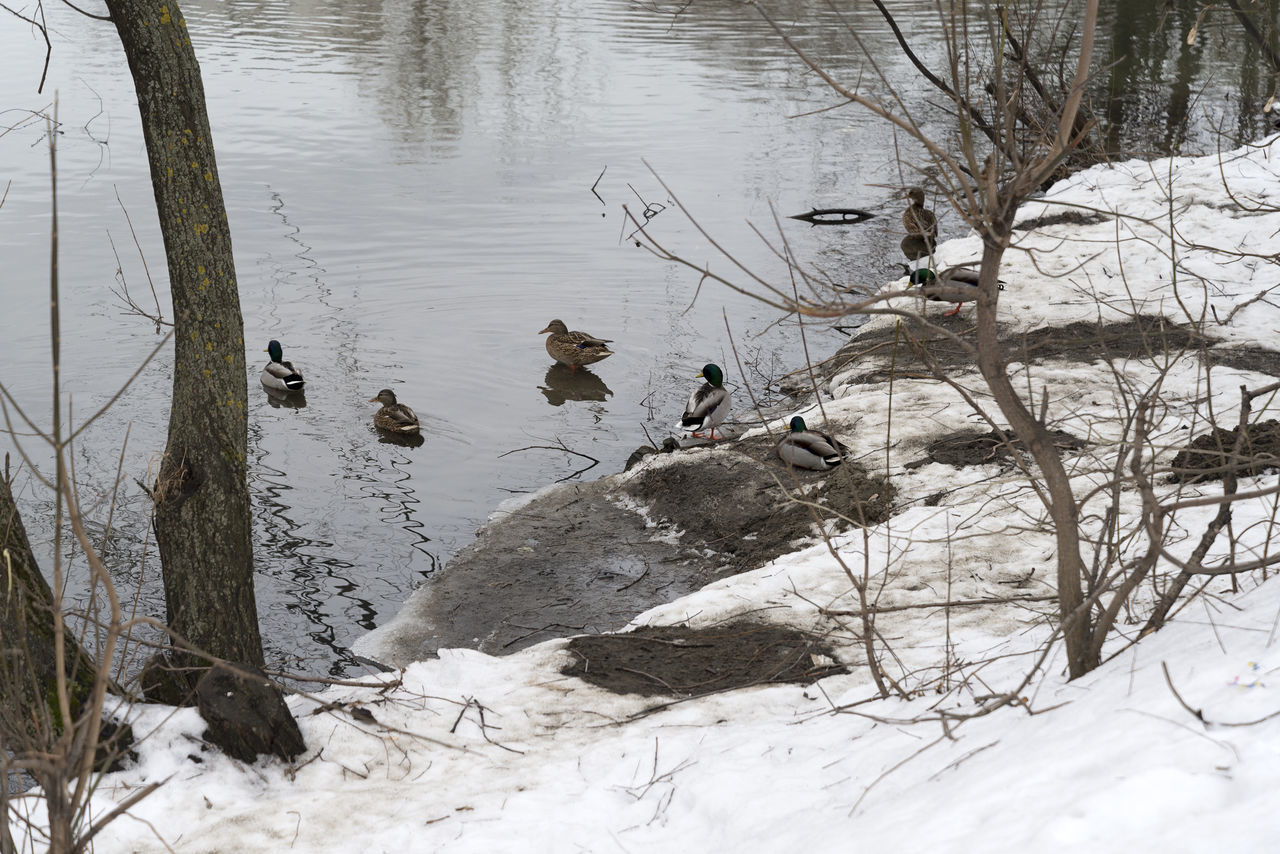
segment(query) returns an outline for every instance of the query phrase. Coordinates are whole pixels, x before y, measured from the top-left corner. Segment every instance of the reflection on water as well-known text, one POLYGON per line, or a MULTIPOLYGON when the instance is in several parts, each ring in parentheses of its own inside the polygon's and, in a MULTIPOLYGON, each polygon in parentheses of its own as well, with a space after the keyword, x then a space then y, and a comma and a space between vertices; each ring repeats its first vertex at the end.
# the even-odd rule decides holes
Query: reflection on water
MULTIPOLYGON (((838 288, 900 276, 901 206, 888 188, 916 182, 915 151, 862 113, 844 110, 765 25, 738 4, 698 3, 664 15, 646 4, 519 0, 203 0, 183 5, 202 66, 234 241, 253 393, 264 342, 277 337, 309 379, 305 398, 250 394, 249 464, 260 605, 269 657, 341 673, 355 637, 387 618, 463 544, 501 499, 553 481, 617 471, 636 446, 660 441, 683 410, 691 366, 734 363, 730 336, 776 379, 802 363, 799 337, 771 310, 634 249, 621 205, 655 212, 644 225, 675 249, 704 257, 708 244, 679 214, 651 165, 736 260, 785 283, 785 268, 743 221, 748 218, 838 288), (616 353, 595 372, 547 366, 542 340, 528 331, 555 315, 617 338, 616 353), (370 391, 392 384, 415 406, 424 428, 414 446, 389 442, 371 428, 370 391), (854 206, 880 215, 860 225, 813 229, 774 212, 854 206)), ((58 91, 64 378, 75 421, 108 399, 157 344, 151 324, 126 316, 111 292, 116 267, 138 295, 151 277, 166 304, 162 249, 128 72, 111 29, 62 7, 49 7, 55 44, 48 91, 58 91), (147 263, 131 250, 135 230, 147 263)), ((1139 3, 1110 17, 1101 38, 1115 57, 1129 57, 1111 113, 1112 139, 1128 143, 1132 126, 1152 128, 1153 145, 1212 140, 1194 107, 1208 104, 1247 137, 1257 132, 1247 106, 1264 100, 1268 81, 1215 17, 1190 56, 1176 44, 1195 4, 1177 0, 1162 30, 1139 3)), ((106 554, 120 584, 138 587, 141 613, 163 617, 144 483, 165 446, 171 351, 166 349, 76 447, 77 479, 103 520, 115 505, 106 554), (125 478, 112 482, 126 429, 125 478)), ((0 338, 0 377, 33 417, 48 423, 48 174, 42 122, 0 136, 1 179, 14 181, 0 214, 6 335, 0 338)), ((834 13, 823 0, 786 0, 772 11, 781 20, 801 22, 792 35, 841 78, 855 80, 863 66, 846 28, 853 26, 903 92, 919 86, 883 21, 868 3, 834 13)), ((44 108, 50 96, 34 94, 44 49, 17 25, 0 27, 0 90, 6 110, 44 108)), ((894 11, 926 61, 942 63, 933 3, 905 0, 894 11)), ((48 551, 52 528, 47 497, 29 482, 20 496, 32 536, 48 551)), ((815 354, 831 350, 842 336, 807 326, 815 354)), ((939 208, 943 239, 965 233, 965 226, 939 208)), ((705 262, 717 272, 733 271, 731 260, 712 254, 705 262)))
POLYGON ((282 391, 263 386, 262 390, 266 394, 269 404, 274 408, 287 408, 300 409, 306 406, 305 390, 291 391, 282 391))
POLYGON ((296 505, 303 504, 292 495, 293 488, 286 473, 258 462, 251 477, 258 549, 258 583, 276 595, 264 597, 272 604, 262 619, 269 625, 278 624, 283 608, 294 631, 302 631, 313 644, 296 646, 289 657, 291 663, 307 668, 314 663, 307 660, 321 654, 341 663, 349 657, 345 643, 340 643, 335 627, 342 621, 351 620, 367 628, 375 625, 376 609, 359 583, 359 573, 355 565, 334 555, 335 543, 310 535, 296 505))
POLYGON ((407 434, 399 434, 390 432, 383 430, 377 430, 378 443, 411 448, 416 448, 425 444, 426 439, 421 433, 407 434))
MULTIPOLYGON (((1224 8, 1211 15, 1199 0, 1168 0, 1162 4, 1140 0, 1119 0, 1102 6, 1099 24, 1108 38, 1097 54, 1114 65, 1103 81, 1103 110, 1108 150, 1153 153, 1176 152, 1188 143, 1198 150, 1211 151, 1218 145, 1218 131, 1245 142, 1268 132, 1262 109, 1272 92, 1272 72, 1257 43, 1246 37, 1238 20, 1224 8), (1194 29, 1195 44, 1186 44, 1194 29)), ((1248 11, 1259 31, 1272 34, 1280 22, 1280 5, 1256 4, 1248 11)))
POLYGON ((613 394, 605 382, 588 368, 582 367, 575 369, 560 363, 555 363, 549 367, 540 390, 552 406, 561 406, 567 401, 604 401, 613 394))

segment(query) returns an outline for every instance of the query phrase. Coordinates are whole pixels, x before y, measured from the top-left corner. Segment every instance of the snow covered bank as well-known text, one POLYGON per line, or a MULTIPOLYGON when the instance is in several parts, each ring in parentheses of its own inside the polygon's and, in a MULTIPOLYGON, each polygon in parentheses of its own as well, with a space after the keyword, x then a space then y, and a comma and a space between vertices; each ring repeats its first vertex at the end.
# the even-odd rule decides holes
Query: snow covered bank
MULTIPOLYGON (((147 744, 139 767, 109 779, 103 797, 125 797, 131 784, 168 778, 167 784, 108 829, 98 851, 163 851, 158 835, 176 851, 669 851, 724 850, 1094 851, 1175 851, 1270 851, 1280 823, 1271 804, 1280 782, 1280 717, 1247 727, 1204 726, 1180 706, 1164 678, 1164 662, 1179 693, 1214 724, 1248 722, 1276 712, 1274 625, 1280 609, 1280 585, 1270 584, 1228 603, 1202 607, 1080 681, 1046 678, 1026 697, 1036 716, 1011 708, 957 727, 951 742, 938 724, 904 724, 950 698, 879 701, 833 715, 830 704, 862 699, 867 691, 835 678, 813 688, 767 687, 698 700, 627 723, 651 701, 612 695, 558 675, 560 640, 502 659, 460 650, 409 668, 393 691, 330 689, 323 699, 341 705, 319 715, 306 715, 311 703, 297 702, 304 731, 318 758, 291 774, 275 762, 249 769, 215 754, 194 763, 201 723, 193 709, 175 713, 147 744), (359 721, 349 713, 358 707, 373 714, 359 721)), ((997 688, 1019 679, 1023 663, 1015 657, 982 668, 981 679, 997 688)), ((164 712, 151 711, 141 729, 159 725, 164 712)))
MULTIPOLYGON (((959 469, 929 460, 925 450, 939 437, 974 424, 957 390, 930 378, 854 384, 855 365, 831 381, 830 425, 865 465, 891 475, 900 510, 887 522, 834 537, 844 567, 824 544, 811 545, 637 616, 636 624, 713 627, 742 614, 823 634, 850 670, 810 686, 759 686, 666 705, 666 698, 613 694, 559 672, 569 661, 565 641, 546 642, 504 659, 459 649, 369 681, 374 687, 337 687, 292 702, 312 751, 291 769, 270 761, 249 768, 201 749, 194 710, 138 709, 135 732, 148 734, 136 766, 103 780, 96 809, 102 814, 147 782, 166 782, 95 840, 99 851, 695 851, 890 850, 959 852, 1272 850, 1280 823, 1271 802, 1280 780, 1280 703, 1273 646, 1280 615, 1280 583, 1245 576, 1237 595, 1219 578, 1168 627, 1134 645, 1118 634, 1107 648, 1116 657, 1084 678, 1065 682, 1059 648, 1050 647, 1054 546, 1040 501, 1017 469, 997 461, 959 469), (849 572, 866 577, 879 609, 873 648, 893 687, 890 699, 878 698, 867 667, 849 572), (990 697, 1017 689, 1022 702, 944 726, 939 716, 978 713, 990 697)), ((1077 204, 1104 213, 1089 224, 1039 225, 1008 256, 1000 312, 1012 331, 1159 314, 1238 346, 1277 349, 1280 311, 1272 252, 1280 225, 1280 145, 1273 141, 1217 157, 1126 164, 1082 172, 1021 213, 1024 223, 1077 204)), ((1139 497, 1133 490, 1110 491, 1134 399, 1159 385, 1150 448, 1163 463, 1213 416, 1231 425, 1241 386, 1260 387, 1272 378, 1241 366, 1206 370, 1197 352, 1170 364, 1158 348, 1144 358, 1030 360, 1018 368, 1028 389, 1047 392, 1049 417, 1088 444, 1068 457, 1088 526, 1118 531, 1121 550, 1140 548, 1139 497)), ((1232 527, 1209 554, 1266 554, 1276 549, 1276 473, 1243 480, 1232 527)), ((1159 495, 1182 500, 1169 551, 1185 557, 1217 507, 1195 499, 1222 494, 1218 486, 1159 483, 1159 495)), ((977 258, 975 238, 940 247, 947 265, 977 258)), ((1146 585, 1121 631, 1135 633, 1153 592, 1146 585)), ((956 378, 979 401, 987 397, 972 372, 956 378)), ((1254 401, 1255 415, 1275 418, 1272 399, 1254 401)), ((687 456, 735 453, 720 446, 687 456)))

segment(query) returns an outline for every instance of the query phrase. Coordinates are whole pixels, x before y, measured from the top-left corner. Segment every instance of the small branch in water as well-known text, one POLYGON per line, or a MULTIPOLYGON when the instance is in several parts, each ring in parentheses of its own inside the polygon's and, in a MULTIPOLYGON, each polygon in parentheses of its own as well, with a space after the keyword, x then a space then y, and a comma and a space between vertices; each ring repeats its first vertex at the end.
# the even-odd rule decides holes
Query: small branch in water
MULTIPOLYGON (((634 242, 636 233, 641 233, 651 220, 666 209, 666 206, 656 202, 647 202, 635 188, 628 182, 628 187, 644 206, 641 216, 644 222, 637 227, 626 239, 634 242)), ((624 211, 630 216, 625 204, 623 205, 624 211)))
MULTIPOLYGON (((640 425, 647 439, 652 447, 659 448, 659 444, 655 442, 643 422, 640 425)), ((653 395, 652 391, 645 399, 642 403, 645 403, 651 399, 653 395)))
POLYGON ((529 446, 512 450, 499 455, 500 458, 519 452, 538 449, 564 452, 590 460, 592 464, 555 481, 559 483, 575 477, 589 470, 599 464, 599 460, 586 454, 568 448, 561 440, 557 440, 557 445, 546 446, 542 445, 536 446, 529 446))
POLYGON ((27 17, 1 3, 0 7, 15 17, 29 24, 39 32, 46 44, 46 52, 41 77, 36 93, 42 93, 47 77, 52 51, 52 47, 48 32, 48 28, 42 4, 37 4, 36 10, 39 14, 40 20, 27 17))
POLYGON ((826 209, 813 209, 803 214, 791 215, 787 218, 809 222, 812 225, 841 225, 856 224, 872 218, 876 215, 863 210, 850 208, 828 208, 826 209))
POLYGON ((597 191, 597 186, 607 170, 607 164, 591 187, 591 191, 601 202, 603 206, 607 204, 597 191))

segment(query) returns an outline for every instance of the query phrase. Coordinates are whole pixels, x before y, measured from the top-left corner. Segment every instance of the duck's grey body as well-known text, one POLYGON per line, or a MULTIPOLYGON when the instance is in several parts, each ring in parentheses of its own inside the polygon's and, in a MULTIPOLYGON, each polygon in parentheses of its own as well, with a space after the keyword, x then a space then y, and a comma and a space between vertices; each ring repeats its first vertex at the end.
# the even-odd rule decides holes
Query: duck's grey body
POLYGON ((807 429, 801 416, 795 416, 791 422, 791 429, 778 443, 776 448, 778 456, 790 466, 817 471, 829 470, 841 464, 843 457, 848 451, 846 447, 827 433, 807 429))
POLYGON ((266 350, 269 354, 270 360, 260 374, 260 382, 266 388, 284 392, 300 391, 304 388, 305 382, 301 372, 290 362, 283 359, 282 347, 278 341, 271 340, 266 350))
MULTIPOLYGON (((956 302, 956 308, 946 316, 957 314, 963 303, 977 300, 980 273, 971 268, 957 266, 945 269, 938 273, 923 267, 912 272, 909 277, 910 284, 919 285, 922 296, 933 301, 956 302)), ((1004 282, 998 282, 998 288, 1004 291, 1004 282)))

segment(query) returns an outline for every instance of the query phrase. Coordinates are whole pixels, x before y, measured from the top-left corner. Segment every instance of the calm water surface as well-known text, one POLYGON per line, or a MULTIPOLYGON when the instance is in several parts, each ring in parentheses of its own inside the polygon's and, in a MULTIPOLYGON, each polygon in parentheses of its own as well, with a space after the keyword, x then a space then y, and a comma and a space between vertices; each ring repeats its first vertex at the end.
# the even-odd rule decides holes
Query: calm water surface
MULTIPOLYGON (((657 211, 648 227, 664 241, 721 271, 730 269, 677 212, 649 165, 727 248, 783 284, 782 268, 746 225, 748 219, 779 239, 773 217, 819 206, 858 206, 892 214, 857 228, 815 229, 784 219, 780 227, 792 249, 836 282, 857 285, 899 274, 896 187, 903 184, 894 149, 912 155, 879 124, 847 109, 794 117, 835 103, 763 24, 735 4, 696 4, 679 18, 626 2, 494 0, 408 2, 210 2, 183 4, 202 69, 234 242, 251 373, 249 439, 260 609, 270 659, 314 671, 342 672, 352 640, 385 620, 463 544, 499 501, 556 480, 615 472, 636 446, 667 435, 703 362, 716 361, 741 385, 724 318, 758 391, 804 361, 795 327, 748 298, 708 286, 691 309, 698 276, 632 246, 622 206, 657 211), (551 367, 538 332, 554 317, 615 342, 615 354, 573 385, 551 367), (425 442, 415 449, 383 443, 371 428, 372 395, 391 386, 423 419, 425 442), (308 377, 305 408, 282 407, 262 393, 255 378, 273 337, 308 377), (585 473, 585 458, 544 447, 559 444, 600 461, 585 473)), ((1 288, 5 333, 0 339, 0 378, 37 423, 48 424, 48 162, 44 124, 28 117, 57 99, 65 392, 78 419, 102 404, 160 341, 151 322, 128 313, 119 291, 154 309, 148 269, 166 317, 169 313, 163 258, 130 79, 112 27, 50 6, 55 47, 45 94, 37 94, 44 44, 12 19, 0 21, 0 128, 0 180, 12 183, 0 214, 1 288)), ((142 613, 164 616, 145 496, 135 480, 149 481, 165 440, 171 352, 164 348, 115 407, 82 438, 75 451, 76 474, 110 564, 142 613)), ((858 68, 825 3, 797 1, 779 13, 813 22, 797 35, 850 78, 858 68)), ((21 499, 33 535, 50 555, 49 495, 25 479, 21 499)), ((845 13, 869 43, 884 44, 888 36, 870 4, 855 4, 845 13)), ((934 21, 927 3, 901 3, 903 18, 926 51, 934 21)), ((906 63, 889 50, 882 68, 909 92, 917 85, 906 63)), ((841 335, 815 328, 809 342, 816 355, 829 353, 841 335)), ((49 459, 30 435, 18 435, 37 467, 49 459)))

